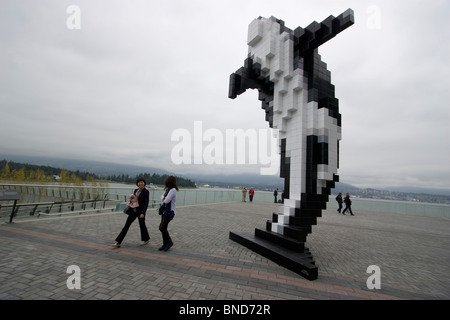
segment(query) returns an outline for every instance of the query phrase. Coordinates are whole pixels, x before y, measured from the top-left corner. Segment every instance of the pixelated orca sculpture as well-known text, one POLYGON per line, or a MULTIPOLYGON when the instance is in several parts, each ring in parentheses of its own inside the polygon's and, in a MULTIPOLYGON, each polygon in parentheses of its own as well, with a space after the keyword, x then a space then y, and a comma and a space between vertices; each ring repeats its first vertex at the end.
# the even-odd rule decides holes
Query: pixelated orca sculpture
POLYGON ((230 232, 229 238, 310 280, 315 280, 318 276, 318 270, 310 252, 305 246, 306 238, 326 207, 330 191, 338 181, 339 143, 341 136, 341 117, 330 74, 318 53, 318 47, 355 23, 353 10, 349 9, 337 17, 330 16, 321 23, 314 22, 305 28, 299 27, 293 31, 286 27, 283 21, 272 17, 268 19, 261 16, 250 23, 248 33, 249 53, 243 67, 230 75, 229 98, 234 99, 248 89, 258 89, 260 100, 270 126, 278 133, 279 151, 281 158, 280 177, 284 178, 285 201, 267 222, 265 229, 256 228, 254 235, 230 232))

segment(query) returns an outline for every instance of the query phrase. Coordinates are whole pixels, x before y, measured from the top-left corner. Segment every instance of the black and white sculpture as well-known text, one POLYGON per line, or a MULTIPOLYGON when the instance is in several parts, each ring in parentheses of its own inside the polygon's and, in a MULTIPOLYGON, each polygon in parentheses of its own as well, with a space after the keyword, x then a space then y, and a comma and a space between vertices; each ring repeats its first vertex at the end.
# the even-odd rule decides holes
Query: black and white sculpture
POLYGON ((298 27, 293 31, 285 26, 283 21, 272 17, 268 19, 261 16, 250 23, 248 33, 249 54, 243 66, 230 76, 229 97, 233 99, 248 89, 258 89, 260 100, 270 126, 278 132, 279 150, 281 156, 280 175, 284 179, 285 201, 267 224, 265 229, 255 229, 255 236, 230 232, 230 239, 239 243, 293 271, 311 280, 317 279, 318 273, 311 255, 305 245, 307 235, 311 232, 327 203, 330 191, 338 180, 337 172, 339 161, 339 142, 341 138, 341 117, 330 74, 318 53, 318 47, 354 23, 354 13, 349 9, 337 17, 330 16, 321 23, 313 22, 307 28, 298 27))

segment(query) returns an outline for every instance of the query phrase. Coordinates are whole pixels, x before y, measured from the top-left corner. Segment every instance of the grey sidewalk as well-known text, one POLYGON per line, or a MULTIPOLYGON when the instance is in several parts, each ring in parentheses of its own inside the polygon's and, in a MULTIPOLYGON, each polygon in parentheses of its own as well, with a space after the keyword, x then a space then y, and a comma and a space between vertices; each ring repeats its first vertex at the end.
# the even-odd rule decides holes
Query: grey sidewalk
POLYGON ((133 224, 121 248, 115 249, 110 246, 124 224, 126 216, 122 213, 111 213, 73 216, 57 218, 42 218, 0 225, 0 299, 49 299, 53 300, 72 299, 104 300, 111 299, 171 299, 206 300, 340 299, 450 299, 450 293, 450 231, 450 219, 370 212, 356 212, 355 216, 345 216, 337 213, 335 209, 325 210, 308 238, 307 244, 319 269, 319 279, 311 282, 228 239, 229 231, 253 233, 255 227, 264 227, 277 205, 259 202, 251 203, 238 202, 184 207, 179 207, 175 218, 168 227, 175 244, 169 252, 160 252, 161 238, 158 228, 159 218, 155 209, 149 209, 147 223, 151 238, 149 245, 140 247, 138 223, 133 224), (377 264, 381 271, 381 289, 368 290, 366 283, 368 278, 367 267, 377 264), (66 282, 73 273, 67 273, 67 267, 77 265, 81 272, 81 289, 69 289, 66 282))

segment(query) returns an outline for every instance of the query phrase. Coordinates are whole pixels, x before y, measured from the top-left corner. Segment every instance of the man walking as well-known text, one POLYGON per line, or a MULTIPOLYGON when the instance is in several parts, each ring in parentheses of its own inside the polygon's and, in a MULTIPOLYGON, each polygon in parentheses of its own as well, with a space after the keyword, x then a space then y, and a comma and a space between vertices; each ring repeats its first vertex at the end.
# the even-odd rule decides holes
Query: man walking
POLYGON ((340 214, 343 206, 342 207, 343 200, 341 191, 337 196, 336 198, 335 198, 338 203, 339 207, 337 210, 340 214))
POLYGON ((343 212, 344 216, 347 210, 349 210, 350 214, 353 216, 354 214, 352 213, 351 206, 351 202, 352 204, 349 193, 346 193, 346 197, 344 198, 344 202, 346 206, 343 212))

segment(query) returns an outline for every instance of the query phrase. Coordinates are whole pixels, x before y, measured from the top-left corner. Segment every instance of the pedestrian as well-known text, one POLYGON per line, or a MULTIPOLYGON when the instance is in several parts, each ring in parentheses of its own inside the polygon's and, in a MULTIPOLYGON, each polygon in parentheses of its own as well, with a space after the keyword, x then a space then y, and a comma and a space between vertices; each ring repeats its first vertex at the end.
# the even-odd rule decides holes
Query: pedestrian
POLYGON ((274 203, 277 203, 278 189, 277 187, 274 191, 273 195, 274 197, 274 203))
POLYGON ((242 202, 246 202, 246 198, 247 190, 245 186, 242 190, 242 202))
POLYGON ((252 186, 249 191, 249 199, 251 203, 253 201, 253 197, 255 192, 252 186))
POLYGON ((141 246, 149 244, 150 237, 145 222, 145 217, 149 202, 149 191, 145 188, 146 182, 143 178, 138 178, 136 182, 138 188, 134 190, 133 195, 138 198, 138 206, 134 208, 136 210, 130 210, 129 214, 124 226, 119 234, 115 240, 113 247, 118 248, 120 247, 132 223, 138 218, 141 236, 141 246))
POLYGON ((346 193, 346 197, 344 199, 345 206, 346 206, 343 212, 342 212, 345 216, 345 213, 348 209, 350 213, 353 217, 354 214, 352 212, 351 205, 352 201, 351 201, 349 193, 346 193))
POLYGON ((342 194, 341 192, 335 197, 337 198, 335 198, 338 203, 339 206, 337 210, 340 214, 343 206, 342 205, 343 201, 342 194))
POLYGON ((281 201, 284 205, 285 195, 285 190, 283 190, 281 194, 281 201))
POLYGON ((179 190, 175 176, 168 176, 165 182, 165 192, 161 198, 165 205, 165 211, 161 216, 161 220, 159 228, 161 232, 163 240, 163 245, 157 250, 163 251, 167 251, 173 246, 173 242, 169 234, 168 229, 168 225, 171 220, 175 217, 176 213, 176 197, 179 190))

